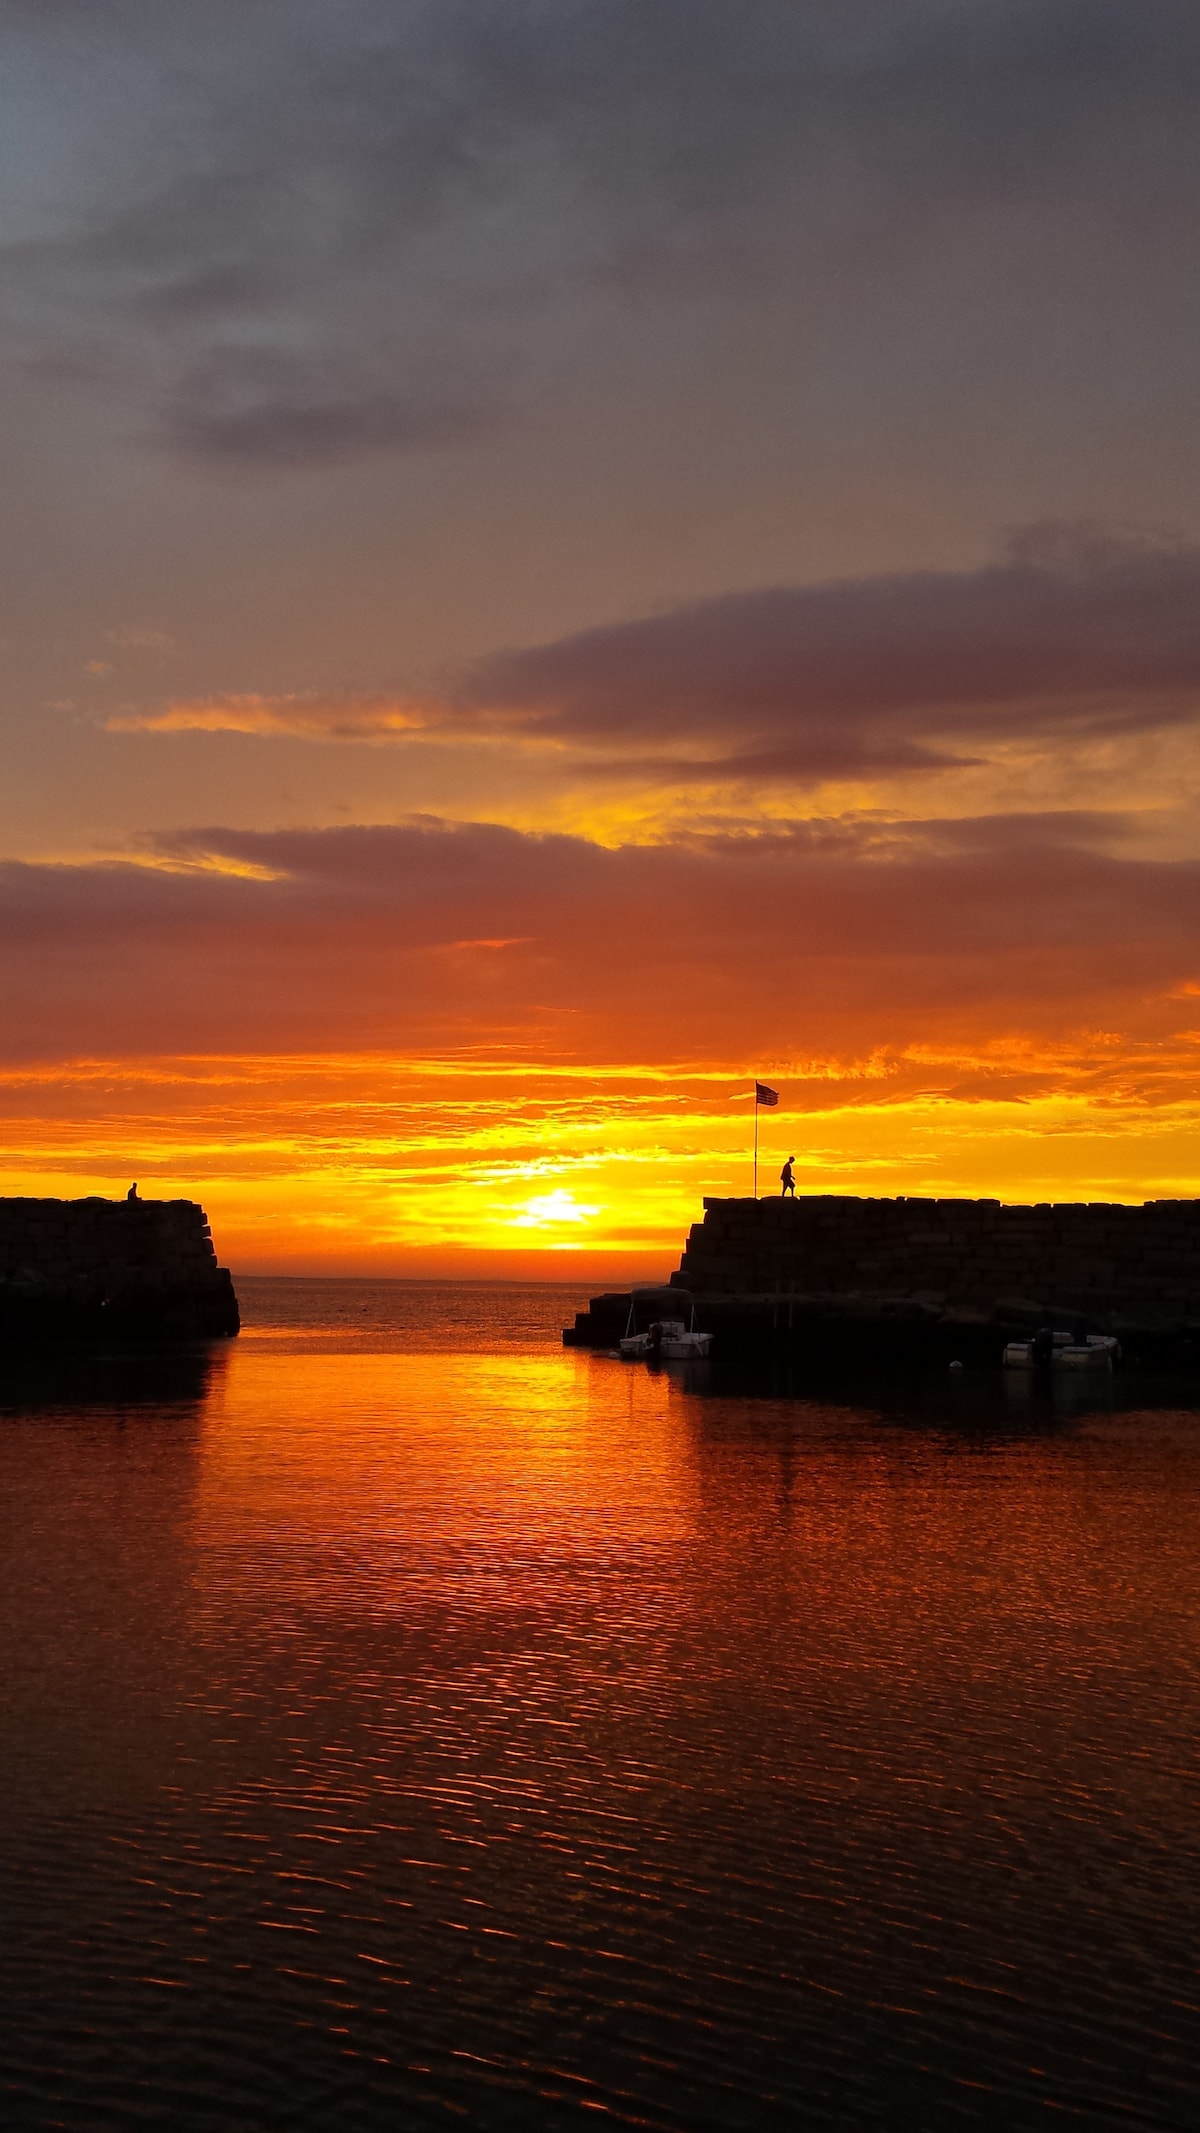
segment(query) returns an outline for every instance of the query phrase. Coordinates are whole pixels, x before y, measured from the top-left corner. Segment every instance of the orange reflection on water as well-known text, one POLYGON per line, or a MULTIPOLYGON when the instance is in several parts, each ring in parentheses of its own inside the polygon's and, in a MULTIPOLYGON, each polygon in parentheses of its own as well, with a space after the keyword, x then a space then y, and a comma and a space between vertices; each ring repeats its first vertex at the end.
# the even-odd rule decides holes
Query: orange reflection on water
POLYGON ((1069 1798, 1081 1828, 1154 1799, 1154 1815, 1183 1842, 1189 1808, 1175 1758, 1146 1757, 1145 1743, 1199 1723, 1194 1518, 1163 1498, 1163 1472, 1175 1461, 1194 1499, 1198 1456, 1190 1417, 1126 1425, 1104 1417, 974 1425, 818 1401, 715 1397, 675 1376, 568 1352, 291 1353, 252 1341, 236 1352, 206 1411, 196 1470, 189 1647, 199 1677, 219 1669, 214 1717, 232 1713, 230 1765, 250 1780, 264 1725, 275 1746, 274 1796, 312 1816, 313 1843, 339 1842, 348 1802, 406 1828, 416 1798, 432 1804, 440 1841, 471 1844, 500 1806, 555 1823, 563 1797, 585 1794, 600 1821, 652 1829, 665 1796, 740 1803, 723 1841, 721 1872, 768 1873, 759 1851, 819 1839, 831 1854, 889 1845, 953 1847, 966 1823, 998 1827, 1069 1798))
POLYGON ((387 1605, 390 1579, 427 1588, 446 1576, 486 1589, 493 1600, 527 1598, 530 1579, 591 1563, 612 1567, 674 1545, 692 1530, 694 1482, 688 1448, 671 1412, 671 1387, 642 1370, 597 1372, 587 1356, 419 1353, 279 1353, 267 1342, 237 1351, 206 1418, 196 1495, 197 1537, 201 1545, 237 1552, 248 1545, 285 1561, 291 1586, 305 1557, 349 1550, 361 1566, 355 1596, 371 1609, 387 1605))
MULTIPOLYGON (((129 2093, 167 2122, 161 2088, 180 2034, 212 2054, 213 2094, 249 2069, 296 2067, 296 2096, 341 2095, 346 2065, 390 2069, 362 2122, 430 2123, 425 2069, 437 2064, 450 2115, 532 2124, 537 2100, 589 2079, 599 2108, 654 2124, 705 2123, 735 2093, 763 2123, 806 2122, 813 2067, 944 2070, 949 2103, 911 2122, 957 2124, 966 2081, 1004 2099, 995 2123, 1030 2124, 1065 2108, 1086 2125, 1146 2122, 1145 2039, 1179 2072, 1155 2123, 1190 2123, 1194 1921, 1200 1432, 1190 1411, 1106 1414, 1008 1407, 1000 1378, 880 1391, 877 1402, 725 1392, 554 1345, 555 1296, 369 1295, 364 1284, 247 1292, 249 1335, 179 1381, 110 1385, 96 1402, 10 1403, 0 1441, 7 1687, 18 1722, 0 1730, 6 1810, 27 1862, 4 1981, 42 2081, 48 2023, 74 2042, 95 2019, 97 1977, 134 2056, 129 2093), (145 1997, 167 1985, 169 2033, 145 1997), (463 2087, 464 2063, 504 2083, 463 2087)), ((883 2093, 829 2123, 898 2123, 883 2093)))
POLYGON ((973 1624, 979 1649, 1017 1663, 1051 1637, 1090 1638, 1093 1606, 1119 1614, 1125 1638, 1154 1642, 1163 1623, 1195 1644, 1178 1585, 1194 1583, 1190 1559, 1161 1527, 1161 1499, 1140 1489, 1142 1442, 1161 1464, 1159 1433, 1099 1414, 1030 1416, 1001 1381, 984 1435, 931 1426, 819 1400, 717 1397, 679 1372, 656 1373, 576 1352, 386 1352, 331 1346, 318 1328, 310 1346, 253 1332, 230 1351, 206 1402, 195 1467, 195 1541, 260 1585, 266 1559, 289 1590, 330 1580, 333 1557, 342 1603, 386 1608, 395 1589, 486 1594, 489 1604, 518 1604, 542 1589, 569 1604, 572 1575, 649 1568, 686 1588, 685 1614, 717 1615, 762 1658, 761 1635, 773 1610, 792 1644, 817 1622, 826 1659, 959 1673, 963 1624, 973 1624), (1117 1577, 1114 1566, 1135 1550, 1137 1583, 1117 1577), (1114 1453, 1096 1457, 1097 1438, 1112 1438, 1114 1453))

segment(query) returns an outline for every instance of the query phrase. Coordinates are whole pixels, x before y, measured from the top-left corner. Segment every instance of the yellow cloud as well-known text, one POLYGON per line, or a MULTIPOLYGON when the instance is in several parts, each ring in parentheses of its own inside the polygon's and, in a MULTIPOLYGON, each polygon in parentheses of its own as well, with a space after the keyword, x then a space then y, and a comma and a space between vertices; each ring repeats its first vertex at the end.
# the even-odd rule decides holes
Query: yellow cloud
MULTIPOLYGON (((552 1271, 556 1251, 604 1259, 611 1274, 669 1271, 706 1196, 750 1193, 753 1116, 744 1064, 531 1071, 529 1063, 365 1055, 95 1061, 7 1068, 0 1078, 1 1192, 55 1195, 118 1194, 137 1176, 145 1196, 197 1196, 208 1207, 222 1255, 234 1265, 412 1272, 447 1264, 486 1269, 505 1251, 552 1271)), ((895 1056, 888 1076, 861 1075, 852 1059, 840 1081, 827 1079, 830 1063, 755 1061, 781 1091, 782 1105, 760 1121, 760 1180, 773 1182, 784 1154, 795 1152, 801 1192, 1131 1200, 1193 1193, 1200 1178, 1200 1113, 1193 1046, 1113 1063, 1111 1076, 1096 1078, 1096 1064, 1028 1046, 961 1089, 966 1057, 895 1056)))

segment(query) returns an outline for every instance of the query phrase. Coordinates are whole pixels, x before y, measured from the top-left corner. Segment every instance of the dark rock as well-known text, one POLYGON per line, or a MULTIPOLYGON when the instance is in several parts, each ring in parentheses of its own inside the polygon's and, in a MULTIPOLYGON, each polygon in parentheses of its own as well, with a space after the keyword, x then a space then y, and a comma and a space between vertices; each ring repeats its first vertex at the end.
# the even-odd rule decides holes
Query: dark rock
POLYGON ((105 1202, 92 1198, 76 1202, 0 1199, 0 1348, 108 1344, 142 1345, 194 1341, 237 1334, 241 1321, 231 1276, 217 1261, 203 1209, 188 1201, 105 1202))

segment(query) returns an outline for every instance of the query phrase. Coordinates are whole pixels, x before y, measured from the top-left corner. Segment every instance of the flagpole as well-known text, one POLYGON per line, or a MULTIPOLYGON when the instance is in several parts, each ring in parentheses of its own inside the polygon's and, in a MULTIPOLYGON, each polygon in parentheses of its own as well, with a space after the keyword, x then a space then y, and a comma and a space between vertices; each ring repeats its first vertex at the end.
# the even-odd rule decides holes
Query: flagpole
POLYGON ((754 1085, 754 1196, 756 1202, 758 1197, 759 1109, 762 1104, 772 1107, 777 1105, 779 1100, 777 1091, 759 1082, 756 1078, 754 1085))

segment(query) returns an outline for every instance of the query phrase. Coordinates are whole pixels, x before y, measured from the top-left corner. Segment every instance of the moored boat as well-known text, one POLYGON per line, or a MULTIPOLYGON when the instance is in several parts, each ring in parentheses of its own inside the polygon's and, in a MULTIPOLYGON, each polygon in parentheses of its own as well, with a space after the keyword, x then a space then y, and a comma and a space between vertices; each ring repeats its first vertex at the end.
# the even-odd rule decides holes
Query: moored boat
POLYGON ((663 1292, 660 1288, 632 1290, 626 1330, 618 1345, 618 1353, 623 1360, 667 1361, 702 1360, 709 1355, 712 1335, 696 1328, 694 1302, 681 1291, 672 1292, 672 1300, 688 1304, 687 1318, 661 1315, 663 1292))
POLYGON ((1120 1344, 1115 1336, 1095 1334, 1078 1335, 1070 1331, 1045 1328, 1031 1339, 1009 1342, 1003 1352, 1004 1367, 1028 1369, 1041 1368, 1102 1371, 1111 1369, 1121 1356, 1120 1344))

